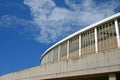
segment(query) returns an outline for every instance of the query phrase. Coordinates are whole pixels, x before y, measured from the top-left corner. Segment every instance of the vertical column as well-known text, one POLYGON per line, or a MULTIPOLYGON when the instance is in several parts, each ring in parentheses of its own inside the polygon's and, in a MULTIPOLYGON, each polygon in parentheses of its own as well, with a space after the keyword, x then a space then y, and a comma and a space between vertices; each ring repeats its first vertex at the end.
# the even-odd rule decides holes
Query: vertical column
POLYGON ((67 59, 68 61, 69 53, 69 39, 67 42, 67 59))
POLYGON ((97 33, 97 28, 95 26, 94 30, 95 36, 95 52, 98 53, 98 44, 97 33))
POLYGON ((119 31, 118 22, 116 18, 114 21, 115 25, 116 35, 117 40, 118 48, 120 48, 120 40, 119 31))
POLYGON ((60 59, 60 44, 58 47, 58 62, 60 59))
POLYGON ((52 55, 51 58, 52 56, 51 61, 52 63, 53 61, 53 48, 51 52, 52 55))
POLYGON ((44 64, 46 64, 46 57, 44 57, 44 64))
POLYGON ((79 36, 79 58, 82 54, 81 53, 81 33, 79 36))
POLYGON ((110 75, 109 73, 109 80, 116 80, 116 78, 115 73, 111 73, 110 75))

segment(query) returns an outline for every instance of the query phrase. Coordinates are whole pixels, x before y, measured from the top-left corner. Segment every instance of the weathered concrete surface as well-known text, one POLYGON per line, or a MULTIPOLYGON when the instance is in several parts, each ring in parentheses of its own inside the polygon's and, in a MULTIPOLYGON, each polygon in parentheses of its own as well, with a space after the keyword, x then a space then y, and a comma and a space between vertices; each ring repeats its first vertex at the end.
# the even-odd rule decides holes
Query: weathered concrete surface
POLYGON ((85 55, 80 57, 76 59, 66 60, 62 60, 58 62, 51 63, 44 65, 38 66, 31 68, 15 72, 11 73, 1 76, 0 75, 0 80, 39 80, 55 78, 68 77, 75 76, 79 76, 95 74, 108 73, 115 72, 119 72, 120 70, 120 49, 116 49, 118 50, 110 50, 105 52, 101 52, 88 55, 85 55))

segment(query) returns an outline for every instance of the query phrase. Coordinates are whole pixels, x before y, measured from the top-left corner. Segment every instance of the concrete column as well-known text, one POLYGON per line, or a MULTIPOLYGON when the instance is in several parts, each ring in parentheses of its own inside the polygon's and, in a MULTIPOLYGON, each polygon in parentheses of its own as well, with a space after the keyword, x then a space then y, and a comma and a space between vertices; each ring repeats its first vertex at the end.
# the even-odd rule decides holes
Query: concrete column
POLYGON ((58 62, 60 59, 60 44, 58 47, 58 62))
POLYGON ((81 55, 81 35, 79 35, 79 58, 81 55))
POLYGON ((50 52, 52 53, 52 57, 51 62, 53 62, 53 50, 50 52))
POLYGON ((116 76, 115 73, 111 73, 110 75, 109 73, 109 80, 116 80, 116 76))
POLYGON ((114 20, 115 25, 116 35, 117 40, 118 48, 120 48, 120 39, 119 32, 119 28, 117 19, 114 20))
POLYGON ((97 33, 97 28, 95 26, 94 30, 95 36, 95 48, 97 54, 98 52, 98 44, 97 33))
POLYGON ((69 39, 67 42, 67 61, 69 57, 69 39))

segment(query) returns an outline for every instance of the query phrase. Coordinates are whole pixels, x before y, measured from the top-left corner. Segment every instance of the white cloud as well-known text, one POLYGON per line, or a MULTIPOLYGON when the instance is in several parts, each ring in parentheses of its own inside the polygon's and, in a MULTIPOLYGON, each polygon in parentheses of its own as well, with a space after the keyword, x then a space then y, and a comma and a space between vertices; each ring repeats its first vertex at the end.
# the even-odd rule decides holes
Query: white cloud
POLYGON ((7 29, 5 28, 9 29, 8 28, 16 29, 17 32, 23 35, 27 35, 25 37, 27 36, 27 38, 36 38, 38 34, 38 32, 40 32, 39 28, 38 30, 39 26, 38 28, 37 25, 32 21, 27 20, 20 18, 15 17, 17 16, 5 15, 3 16, 1 16, 0 19, 0 27, 7 29))
POLYGON ((69 9, 63 8, 58 7, 52 0, 25 0, 24 3, 30 7, 34 22, 39 25, 39 27, 41 30, 38 37, 35 39, 38 40, 40 42, 52 42, 56 40, 58 38, 62 36, 65 36, 70 33, 79 29, 81 29, 81 27, 92 24, 93 23, 111 15, 115 13, 114 9, 116 9, 119 4, 120 6, 120 3, 117 2, 117 0, 111 0, 97 3, 97 0, 65 0, 65 3, 71 8, 69 9))
MULTIPOLYGON (((34 31, 34 28, 37 33, 34 38, 38 41, 42 43, 50 43, 62 38, 75 31, 87 26, 111 15, 115 13, 116 13, 115 10, 119 5, 120 8, 120 5, 119 0, 107 0, 103 2, 102 2, 98 0, 65 0, 65 4, 69 6, 69 9, 67 8, 57 6, 53 0, 24 0, 24 4, 28 6, 29 6, 30 10, 31 10, 31 14, 33 17, 33 21, 26 21, 23 19, 18 19, 18 21, 20 24, 27 25, 31 26, 35 26, 29 29, 33 31, 34 31)), ((8 21, 9 23, 5 25, 9 25, 10 21, 8 17, 8 21)), ((0 24, 2 24, 1 21, 0 24)))
POLYGON ((16 27, 14 25, 22 24, 20 25, 22 25, 26 23, 27 22, 23 19, 18 18, 14 16, 6 15, 2 16, 0 18, 0 26, 3 27, 11 27, 9 28, 14 27, 16 27))
POLYGON ((39 36, 35 39, 38 40, 40 42, 46 42, 48 43, 53 42, 58 39, 58 37, 64 36, 66 33, 67 32, 71 29, 69 25, 68 27, 68 23, 65 18, 66 18, 67 14, 69 14, 70 11, 64 8, 61 8, 57 7, 55 3, 51 0, 36 0, 28 1, 30 0, 25 0, 25 2, 23 2, 31 8, 31 10, 33 17, 34 22, 39 26, 40 30, 41 30, 39 36))
POLYGON ((78 22, 79 25, 81 26, 88 25, 95 22, 100 20, 111 15, 115 13, 114 9, 115 11, 115 8, 119 5, 120 7, 120 2, 119 4, 117 0, 111 0, 104 2, 99 3, 95 2, 98 0, 81 0, 83 1, 77 0, 65 0, 67 5, 74 11, 72 15, 74 14, 76 14, 75 16, 71 16, 74 18, 75 17, 78 22), (76 17, 77 16, 77 19, 76 17))

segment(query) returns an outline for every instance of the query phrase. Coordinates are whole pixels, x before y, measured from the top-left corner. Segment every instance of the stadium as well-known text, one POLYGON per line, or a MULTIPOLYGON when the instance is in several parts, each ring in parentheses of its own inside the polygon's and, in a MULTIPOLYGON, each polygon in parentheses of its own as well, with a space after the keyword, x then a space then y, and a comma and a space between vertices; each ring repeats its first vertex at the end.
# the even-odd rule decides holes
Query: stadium
POLYGON ((117 13, 107 18, 93 24, 87 27, 76 32, 60 41, 55 44, 45 51, 42 56, 40 60, 41 64, 42 65, 38 66, 23 70, 11 73, 1 76, 0 75, 0 80, 120 80, 120 13, 117 13))

